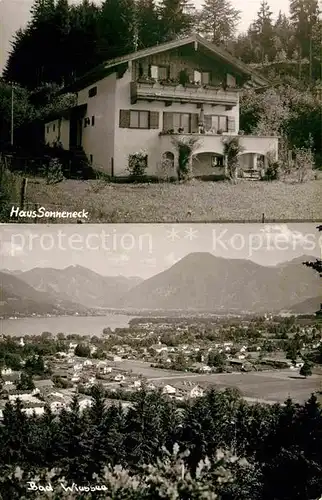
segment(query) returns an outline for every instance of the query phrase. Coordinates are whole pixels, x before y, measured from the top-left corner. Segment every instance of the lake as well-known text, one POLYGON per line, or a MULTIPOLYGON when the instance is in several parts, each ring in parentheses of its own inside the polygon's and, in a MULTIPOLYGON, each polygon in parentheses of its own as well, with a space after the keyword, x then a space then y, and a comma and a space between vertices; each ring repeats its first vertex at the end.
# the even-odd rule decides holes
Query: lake
POLYGON ((134 316, 118 314, 109 314, 105 316, 88 316, 84 317, 80 316, 37 317, 14 319, 10 319, 0 320, 0 333, 4 335, 18 336, 29 335, 39 335, 46 331, 56 334, 60 332, 67 334, 72 334, 96 336, 102 335, 103 329, 109 327, 113 330, 116 328, 124 328, 128 326, 129 322, 134 316))

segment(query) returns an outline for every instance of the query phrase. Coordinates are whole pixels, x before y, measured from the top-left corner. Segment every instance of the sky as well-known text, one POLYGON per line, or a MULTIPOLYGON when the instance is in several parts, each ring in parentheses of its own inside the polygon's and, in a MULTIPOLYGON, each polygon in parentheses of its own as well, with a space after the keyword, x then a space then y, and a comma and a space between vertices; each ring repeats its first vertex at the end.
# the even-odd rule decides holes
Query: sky
MULTIPOLYGON (((2 71, 10 48, 10 41, 15 31, 25 26, 29 19, 30 8, 34 0, 0 0, 0 75, 2 71)), ((241 20, 237 30, 241 32, 245 31, 256 16, 260 4, 260 0, 231 0, 232 5, 236 8, 241 11, 241 20)), ((286 13, 288 12, 289 0, 269 0, 270 7, 275 18, 278 14, 279 10, 286 13)), ((200 8, 204 0, 192 0, 196 7, 200 8)), ((100 4, 102 0, 94 0, 94 3, 100 4)), ((70 0, 70 3, 78 3, 78 0, 70 0)))
POLYGON ((293 224, 119 224, 79 225, 57 224, 49 225, 41 224, 35 225, 5 224, 0 229, 0 269, 19 270, 26 270, 36 267, 50 267, 62 269, 71 265, 78 265, 89 268, 102 275, 140 276, 145 279, 165 270, 192 252, 209 252, 218 257, 250 260, 264 266, 272 266, 305 255, 321 258, 322 236, 316 229, 317 224, 307 223, 293 224))

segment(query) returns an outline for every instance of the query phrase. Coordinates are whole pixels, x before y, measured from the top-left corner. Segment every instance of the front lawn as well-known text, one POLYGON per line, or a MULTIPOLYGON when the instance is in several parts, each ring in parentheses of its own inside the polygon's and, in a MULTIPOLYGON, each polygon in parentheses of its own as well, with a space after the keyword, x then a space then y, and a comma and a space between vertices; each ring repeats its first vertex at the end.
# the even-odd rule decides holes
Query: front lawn
POLYGON ((296 183, 252 181, 241 180, 235 185, 225 182, 204 182, 196 179, 186 183, 128 184, 114 184, 99 180, 84 181, 66 180, 55 185, 47 185, 44 179, 29 179, 26 200, 30 209, 37 203, 49 210, 88 210, 90 217, 89 222, 155 222, 222 221, 226 220, 243 221, 261 221, 264 213, 266 220, 315 220, 322 219, 322 179, 311 181, 302 184, 296 183))

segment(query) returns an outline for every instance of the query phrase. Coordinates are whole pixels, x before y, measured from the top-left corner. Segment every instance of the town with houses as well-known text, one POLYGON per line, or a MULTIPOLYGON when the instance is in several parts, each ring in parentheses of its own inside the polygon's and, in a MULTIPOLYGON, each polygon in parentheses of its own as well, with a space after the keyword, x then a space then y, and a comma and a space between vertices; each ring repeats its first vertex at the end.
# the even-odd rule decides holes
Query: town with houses
POLYGON ((270 373, 274 371, 292 371, 301 378, 310 376, 322 362, 322 325, 318 317, 304 318, 277 318, 267 316, 259 319, 228 319, 136 318, 131 320, 128 328, 104 329, 101 337, 82 337, 61 334, 55 335, 46 332, 37 337, 8 338, 3 336, 0 342, 1 356, 1 381, 0 418, 7 402, 13 402, 20 398, 23 410, 28 414, 43 414, 47 404, 54 414, 69 406, 75 394, 79 395, 80 410, 92 405, 91 388, 98 384, 105 390, 107 405, 119 403, 126 409, 130 406, 138 390, 159 391, 164 395, 179 402, 202 396, 209 389, 217 386, 218 377, 227 374, 235 374, 242 383, 246 374, 270 373), (18 362, 20 369, 15 369, 18 362))

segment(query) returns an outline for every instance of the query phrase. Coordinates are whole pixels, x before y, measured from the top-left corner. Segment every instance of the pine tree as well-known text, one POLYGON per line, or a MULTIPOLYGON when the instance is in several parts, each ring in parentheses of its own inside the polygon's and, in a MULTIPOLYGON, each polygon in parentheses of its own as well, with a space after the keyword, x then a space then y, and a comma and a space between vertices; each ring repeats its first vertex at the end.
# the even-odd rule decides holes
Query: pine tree
POLYGON ((272 16, 272 12, 268 4, 267 0, 261 0, 260 9, 257 14, 257 18, 253 24, 253 35, 255 39, 259 46, 261 54, 261 62, 263 63, 265 59, 265 55, 270 60, 272 60, 274 55, 273 34, 272 16))
POLYGON ((105 0, 102 4, 98 21, 98 53, 101 61, 114 58, 131 52, 135 49, 135 45, 137 33, 136 16, 136 9, 134 0, 105 0))
POLYGON ((108 461, 107 444, 107 437, 108 429, 106 426, 106 417, 105 394, 104 390, 101 386, 97 385, 91 389, 91 395, 93 402, 92 406, 86 411, 86 429, 84 433, 84 447, 86 451, 87 460, 85 466, 85 476, 88 481, 90 481, 95 473, 101 475, 108 461))
POLYGON ((159 7, 160 27, 160 42, 164 42, 170 40, 189 34, 192 28, 194 20, 194 6, 187 0, 162 0, 159 7))
POLYGON ((70 406, 70 410, 62 410, 59 417, 59 437, 57 443, 57 452, 59 459, 57 462, 57 466, 64 470, 65 478, 70 481, 81 484, 86 478, 87 449, 85 439, 85 433, 87 421, 85 417, 80 414, 80 409, 77 395, 76 397, 75 395, 70 406))
POLYGON ((295 47, 293 41, 292 43, 293 37, 293 29, 286 15, 279 11, 279 13, 273 28, 274 32, 274 44, 277 55, 281 50, 285 51, 287 58, 291 58, 291 56, 294 51, 295 47))
POLYGON ((136 12, 137 34, 137 48, 138 50, 155 45, 159 43, 161 34, 160 35, 161 26, 158 11, 155 0, 137 0, 136 5, 136 12))
POLYGON ((301 58, 310 58, 311 56, 313 38, 315 38, 316 29, 320 32, 319 41, 319 45, 321 48, 321 21, 319 20, 320 12, 318 0, 290 0, 290 19, 295 31, 295 35, 301 58))
POLYGON ((200 14, 199 23, 199 29, 200 33, 217 45, 224 44, 235 35, 236 28, 240 18, 240 12, 232 6, 230 0, 204 0, 200 14))
POLYGON ((81 76, 100 62, 99 55, 99 45, 98 24, 100 9, 88 0, 82 0, 82 3, 70 6, 70 25, 71 27, 67 41, 69 48, 70 59, 69 64, 69 79, 72 81, 81 76))
POLYGON ((69 79, 69 68, 73 55, 70 53, 68 40, 71 27, 70 9, 69 7, 68 0, 57 0, 52 20, 53 26, 53 38, 52 43, 56 46, 56 51, 52 54, 53 59, 52 63, 53 63, 55 73, 52 80, 53 81, 63 84, 69 79))
POLYGON ((311 363, 310 363, 307 361, 306 360, 300 370, 300 375, 304 376, 306 378, 311 375, 312 375, 312 368, 311 363))
MULTIPOLYGON (((306 266, 311 268, 317 272, 317 274, 318 272, 321 278, 322 276, 322 259, 317 259, 314 261, 307 261, 303 263, 306 266)), ((319 225, 317 228, 319 232, 322 232, 322 225, 319 225)))

